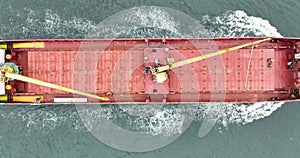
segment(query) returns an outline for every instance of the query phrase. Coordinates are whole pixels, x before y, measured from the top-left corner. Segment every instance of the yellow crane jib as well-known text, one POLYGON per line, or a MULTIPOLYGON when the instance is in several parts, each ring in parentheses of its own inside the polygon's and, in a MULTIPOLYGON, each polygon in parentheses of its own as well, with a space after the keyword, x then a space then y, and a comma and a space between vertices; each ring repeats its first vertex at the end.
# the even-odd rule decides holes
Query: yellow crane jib
POLYGON ((171 69, 189 64, 199 61, 207 59, 215 56, 220 55, 236 50, 249 46, 261 43, 266 41, 270 41, 274 38, 269 37, 271 38, 267 38, 255 41, 240 45, 225 49, 221 50, 208 54, 184 60, 167 65, 163 66, 156 67, 152 67, 150 68, 154 70, 148 71, 155 77, 159 76, 157 75, 163 72, 169 71, 171 69))
POLYGON ((84 92, 83 92, 69 88, 62 86, 51 83, 36 79, 21 75, 8 72, 6 72, 5 75, 5 77, 18 80, 35 84, 43 86, 60 90, 72 93, 89 97, 99 99, 105 101, 109 101, 109 98, 105 97, 101 97, 96 95, 84 92))
POLYGON ((223 54, 236 50, 249 46, 261 43, 266 41, 270 41, 273 39, 271 38, 264 38, 266 39, 259 40, 252 42, 236 46, 226 49, 221 50, 208 54, 201 56, 196 57, 185 60, 180 61, 172 64, 171 65, 167 65, 159 67, 158 67, 156 72, 161 72, 169 70, 169 69, 177 67, 182 66, 195 62, 203 60, 209 58, 219 55, 223 54))
POLYGON ((1 81, 6 82, 12 79, 18 80, 22 81, 39 85, 43 86, 60 90, 80 95, 98 99, 105 101, 109 101, 109 98, 105 97, 103 97, 88 93, 76 90, 62 86, 55 84, 32 78, 18 74, 13 71, 13 68, 2 66, 4 67, 0 67, 0 77, 1 81))

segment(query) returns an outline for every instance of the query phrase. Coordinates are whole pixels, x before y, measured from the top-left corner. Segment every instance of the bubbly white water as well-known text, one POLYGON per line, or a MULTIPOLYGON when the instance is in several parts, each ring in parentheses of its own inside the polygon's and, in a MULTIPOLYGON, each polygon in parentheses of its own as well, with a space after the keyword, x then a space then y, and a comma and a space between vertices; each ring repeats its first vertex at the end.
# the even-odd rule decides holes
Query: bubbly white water
POLYGON ((223 14, 219 16, 212 17, 208 15, 203 16, 202 19, 202 23, 205 25, 212 26, 208 29, 210 30, 210 34, 215 37, 237 37, 258 36, 278 37, 282 37, 282 35, 277 31, 276 27, 272 26, 269 21, 261 18, 247 15, 247 13, 241 10, 238 10, 234 11, 228 11, 223 14))
MULTIPOLYGON (((271 103, 273 102, 263 102, 261 103, 241 104, 218 104, 217 107, 214 108, 213 113, 215 116, 215 118, 218 118, 220 123, 224 126, 226 126, 233 123, 240 124, 245 124, 253 122, 253 121, 261 119, 270 115, 284 104, 283 102, 271 103)), ((206 112, 210 110, 206 110, 204 115, 209 115, 211 114, 206 112)))

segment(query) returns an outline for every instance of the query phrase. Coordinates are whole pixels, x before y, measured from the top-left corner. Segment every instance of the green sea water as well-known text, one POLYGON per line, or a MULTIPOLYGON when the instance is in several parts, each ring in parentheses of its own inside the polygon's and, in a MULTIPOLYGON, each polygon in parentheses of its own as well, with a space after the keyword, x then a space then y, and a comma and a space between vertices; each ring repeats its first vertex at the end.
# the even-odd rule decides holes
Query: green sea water
MULTIPOLYGON (((145 105, 139 107, 135 105, 118 105, 101 107, 97 105, 86 108, 72 105, 50 105, 36 106, 22 105, 16 106, 0 105, 0 158, 14 157, 103 157, 107 158, 128 157, 144 158, 151 157, 195 158, 208 157, 267 157, 286 157, 297 158, 300 154, 300 126, 298 122, 300 118, 299 102, 290 103, 222 104, 215 105, 209 104, 187 106, 181 105, 164 106, 163 108, 157 105, 153 107, 145 105), (147 132, 151 139, 143 137, 132 137, 126 132, 127 138, 118 137, 119 129, 111 127, 108 121, 112 122, 120 128, 139 133, 147 132), (134 144, 142 141, 141 148, 145 147, 150 151, 133 152, 134 144), (157 145, 157 149, 150 150, 151 146, 157 138, 162 140, 157 145), (127 148, 117 141, 127 141, 127 148), (96 130, 106 131, 102 133, 96 130), (198 132, 202 133, 200 138, 198 132)), ((219 37, 252 36, 269 36, 300 37, 299 16, 300 3, 295 0, 275 0, 271 1, 261 0, 244 1, 240 0, 186 0, 182 1, 176 0, 161 1, 155 0, 100 1, 96 0, 22 0, 0 0, 0 39, 74 38, 159 37, 219 37)))

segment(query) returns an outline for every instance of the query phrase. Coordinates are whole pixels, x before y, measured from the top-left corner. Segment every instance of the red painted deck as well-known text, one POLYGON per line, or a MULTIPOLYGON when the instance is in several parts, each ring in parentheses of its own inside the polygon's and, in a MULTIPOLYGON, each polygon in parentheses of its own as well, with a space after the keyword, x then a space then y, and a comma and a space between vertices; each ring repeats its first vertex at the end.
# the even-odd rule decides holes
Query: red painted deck
MULTIPOLYGON (((47 40, 45 49, 16 49, 12 51, 20 52, 19 58, 11 61, 23 66, 23 74, 27 76, 79 90, 104 96, 108 94, 112 102, 145 102, 147 98, 156 98, 155 101, 162 102, 164 98, 169 102, 205 102, 214 100, 213 97, 220 98, 215 101, 235 102, 262 101, 267 101, 274 97, 278 97, 284 99, 288 98, 290 94, 289 90, 294 86, 295 74, 298 73, 299 64, 293 69, 287 69, 287 64, 293 57, 293 51, 291 43, 297 43, 299 39, 282 40, 278 43, 265 42, 254 47, 249 47, 218 56, 202 61, 176 68, 171 70, 169 74, 169 79, 163 84, 153 83, 151 75, 146 75, 142 72, 144 67, 153 65, 154 59, 159 59, 162 65, 166 64, 164 60, 166 57, 173 58, 178 61, 210 53, 222 49, 227 48, 259 39, 259 38, 242 38, 238 39, 178 39, 168 40, 164 44, 161 39, 153 39, 146 43, 144 39, 121 40, 109 41, 96 40, 86 41, 77 40, 73 41, 64 40, 52 42, 47 40), (268 59, 275 60, 270 68, 268 65, 268 59)), ((27 93, 45 95, 46 102, 52 102, 54 97, 66 97, 74 95, 65 92, 32 84, 15 81, 14 83, 20 88, 18 94, 27 93)))

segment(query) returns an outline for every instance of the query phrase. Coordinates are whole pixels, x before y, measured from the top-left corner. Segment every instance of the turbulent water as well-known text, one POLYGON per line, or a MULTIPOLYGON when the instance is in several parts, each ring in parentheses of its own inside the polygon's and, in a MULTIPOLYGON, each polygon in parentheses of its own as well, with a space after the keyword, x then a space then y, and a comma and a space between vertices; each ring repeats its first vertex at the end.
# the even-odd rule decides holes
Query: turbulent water
MULTIPOLYGON (((0 106, 0 157, 172 157, 296 157, 300 154, 297 148, 300 144, 299 108, 296 103, 214 104, 187 105, 123 105, 103 106, 95 105, 87 107, 83 106, 65 105, 31 106, 27 105, 13 106, 0 106)), ((1 2, 0 19, 0 39, 72 38, 100 38, 165 37, 211 37, 284 36, 300 36, 295 29, 299 21, 296 16, 290 16, 299 8, 299 4, 291 2, 285 3, 280 0, 281 6, 268 2, 264 4, 259 1, 246 2, 240 1, 205 1, 201 2, 193 1, 172 1, 165 4, 155 1, 148 6, 150 2, 133 1, 126 2, 68 1, 63 2, 55 1, 18 1, 11 0, 1 2), (284 8, 290 9, 289 13, 283 12, 284 8), (33 7, 29 2, 36 3, 33 7), (288 17, 293 22, 287 21, 288 17)))

